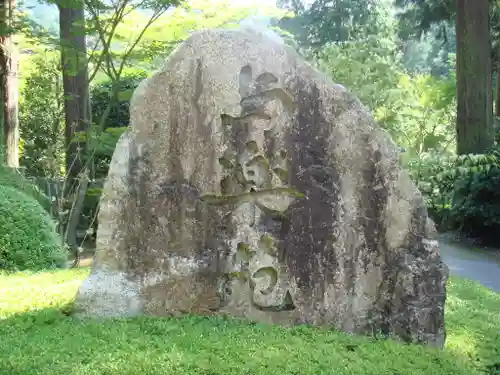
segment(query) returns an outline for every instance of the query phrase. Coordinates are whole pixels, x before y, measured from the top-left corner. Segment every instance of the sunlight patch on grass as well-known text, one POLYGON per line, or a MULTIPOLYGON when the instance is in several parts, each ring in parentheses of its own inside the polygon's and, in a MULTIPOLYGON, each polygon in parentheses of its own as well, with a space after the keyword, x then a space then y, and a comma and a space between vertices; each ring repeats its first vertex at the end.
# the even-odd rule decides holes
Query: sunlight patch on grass
POLYGON ((447 286, 446 325, 447 331, 446 350, 457 353, 469 359, 480 370, 500 363, 500 294, 483 287, 478 283, 471 280, 452 277, 447 286))
POLYGON ((477 357, 478 353, 477 351, 478 345, 475 334, 469 331, 465 328, 466 329, 456 330, 449 334, 446 341, 446 349, 456 352, 456 353, 469 358, 473 358, 477 357))
POLYGON ((35 273, 24 272, 11 275, 4 274, 0 274, 0 319, 4 319, 12 315, 30 311, 51 307, 60 307, 69 303, 73 300, 76 293, 81 283, 88 274, 89 269, 79 269, 77 270, 65 270, 35 273))

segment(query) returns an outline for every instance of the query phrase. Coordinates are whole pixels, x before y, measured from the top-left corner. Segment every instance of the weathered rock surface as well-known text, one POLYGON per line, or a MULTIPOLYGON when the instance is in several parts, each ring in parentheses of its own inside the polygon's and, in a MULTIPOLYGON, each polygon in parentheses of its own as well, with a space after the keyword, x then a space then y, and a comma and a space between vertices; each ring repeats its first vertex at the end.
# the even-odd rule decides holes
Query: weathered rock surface
POLYGON ((380 332, 408 340, 442 347, 445 336, 443 310, 448 269, 441 261, 435 228, 428 217, 422 197, 400 166, 397 148, 386 133, 378 127, 362 104, 342 87, 308 65, 291 49, 250 30, 214 30, 195 33, 174 52, 163 69, 138 86, 131 103, 131 128, 120 138, 112 160, 100 207, 97 252, 92 271, 77 294, 76 307, 81 316, 110 316, 192 314, 227 314, 264 322, 291 324, 304 323, 334 327, 347 332, 367 333, 380 332))

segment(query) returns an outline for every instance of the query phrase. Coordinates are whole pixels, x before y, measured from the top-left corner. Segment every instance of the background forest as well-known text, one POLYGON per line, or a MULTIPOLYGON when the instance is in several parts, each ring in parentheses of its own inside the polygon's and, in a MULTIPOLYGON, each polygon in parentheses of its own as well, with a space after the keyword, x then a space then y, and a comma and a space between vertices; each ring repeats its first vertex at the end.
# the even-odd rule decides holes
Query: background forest
POLYGON ((497 3, 484 0, 435 1, 431 0, 316 0, 305 3, 298 0, 266 1, 204 0, 115 0, 111 1, 89 0, 29 1, 3 0, 0 29, 1 43, 0 63, 1 89, 4 103, 0 117, 3 129, 0 175, 0 187, 8 192, 0 206, 19 206, 15 214, 2 219, 12 231, 8 240, 11 254, 0 255, 0 268, 23 268, 47 262, 36 255, 35 243, 31 255, 24 255, 26 238, 40 238, 41 225, 24 225, 30 213, 18 202, 12 203, 9 189, 23 190, 26 201, 36 200, 47 213, 37 217, 51 227, 55 220, 58 236, 49 236, 53 247, 70 249, 78 260, 78 254, 93 247, 100 193, 116 141, 129 124, 128 103, 132 93, 142 79, 161 66, 177 44, 196 30, 214 27, 236 27, 244 23, 278 35, 313 64, 358 96, 401 148, 401 160, 425 196, 430 213, 441 230, 455 230, 489 244, 499 241, 490 234, 500 229, 500 174, 494 115, 500 115, 500 88, 496 85, 499 62, 496 41, 500 27, 500 9, 497 3))

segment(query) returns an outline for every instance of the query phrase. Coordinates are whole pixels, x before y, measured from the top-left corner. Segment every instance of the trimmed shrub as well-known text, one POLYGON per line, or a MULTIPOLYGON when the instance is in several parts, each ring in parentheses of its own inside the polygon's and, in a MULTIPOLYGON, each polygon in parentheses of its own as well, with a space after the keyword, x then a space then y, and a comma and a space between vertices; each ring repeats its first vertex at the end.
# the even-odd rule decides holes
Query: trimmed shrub
POLYGON ((8 186, 0 186, 0 269, 12 271, 52 269, 62 267, 66 264, 67 254, 66 248, 61 245, 59 236, 56 231, 56 227, 50 216, 35 199, 20 191, 8 186))
POLYGON ((423 194, 431 217, 437 223, 439 228, 443 230, 455 229, 470 237, 481 238, 483 244, 496 246, 500 244, 497 234, 500 229, 500 154, 496 149, 484 154, 453 155, 449 156, 437 154, 423 154, 420 159, 412 160, 407 166, 411 176, 423 194))
POLYGON ((0 164, 0 186, 5 186, 14 188, 17 190, 22 192, 38 201, 42 206, 45 210, 49 211, 51 205, 50 198, 41 191, 38 186, 27 179, 17 170, 0 164))
POLYGON ((453 202, 451 210, 451 216, 459 230, 470 237, 480 238, 483 245, 499 246, 500 242, 498 235, 500 228, 500 168, 495 165, 485 170, 479 170, 457 179, 455 183, 453 202))

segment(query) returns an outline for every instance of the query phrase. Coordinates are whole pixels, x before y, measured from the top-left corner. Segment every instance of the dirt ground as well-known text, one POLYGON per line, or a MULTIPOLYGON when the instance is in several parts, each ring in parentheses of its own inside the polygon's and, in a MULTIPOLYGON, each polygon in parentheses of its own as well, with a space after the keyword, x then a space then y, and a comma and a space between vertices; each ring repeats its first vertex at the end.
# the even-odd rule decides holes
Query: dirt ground
MULTIPOLYGON (((85 249, 83 253, 81 254, 79 268, 84 267, 90 266, 92 264, 95 251, 95 249, 85 249)), ((68 259, 67 266, 70 267, 73 265, 74 261, 74 257, 72 254, 68 259)))

